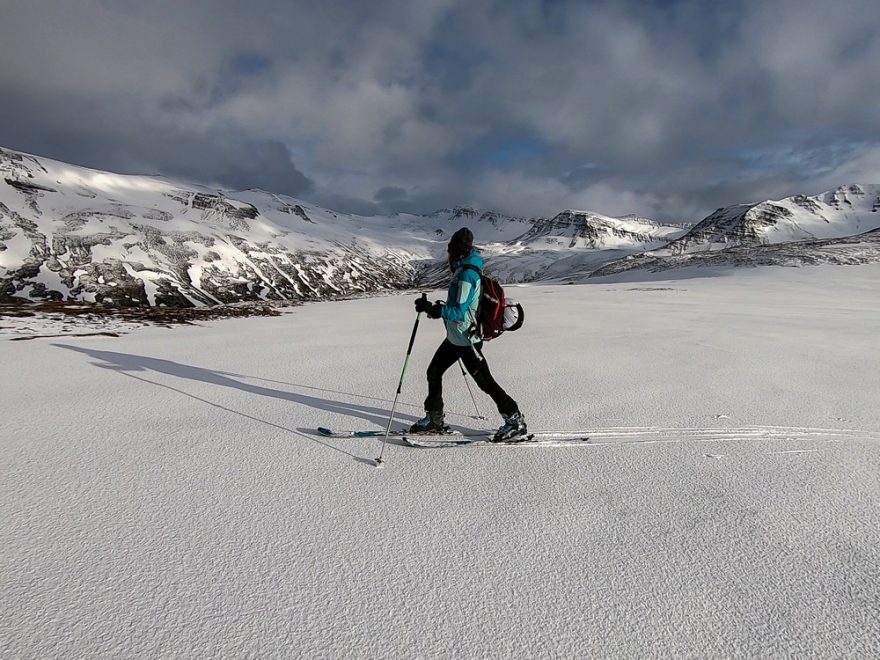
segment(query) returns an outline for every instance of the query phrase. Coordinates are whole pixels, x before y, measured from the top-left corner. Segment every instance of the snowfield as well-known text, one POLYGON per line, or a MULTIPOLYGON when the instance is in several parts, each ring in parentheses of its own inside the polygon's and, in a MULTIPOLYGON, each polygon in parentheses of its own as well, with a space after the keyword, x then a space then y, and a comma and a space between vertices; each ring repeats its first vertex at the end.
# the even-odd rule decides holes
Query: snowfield
MULTIPOLYGON (((319 438, 314 428, 385 429, 413 322, 412 294, 304 305, 275 318, 234 319, 178 328, 139 327, 120 337, 68 337, 14 341, 16 326, 0 318, 0 358, 4 367, 0 398, 0 656, 11 658, 86 657, 731 657, 754 656, 877 657, 880 653, 880 387, 878 265, 827 267, 682 271, 665 281, 510 287, 527 311, 525 328, 486 345, 495 378, 518 400, 532 430, 586 430, 592 443, 566 447, 385 448, 385 468, 375 468, 379 440, 319 438)), ((425 367, 444 333, 439 322, 422 320, 396 418, 399 427, 420 417, 425 367)), ((462 430, 499 424, 489 398, 474 390, 487 422, 478 420, 459 371, 446 374, 447 419, 462 430)))

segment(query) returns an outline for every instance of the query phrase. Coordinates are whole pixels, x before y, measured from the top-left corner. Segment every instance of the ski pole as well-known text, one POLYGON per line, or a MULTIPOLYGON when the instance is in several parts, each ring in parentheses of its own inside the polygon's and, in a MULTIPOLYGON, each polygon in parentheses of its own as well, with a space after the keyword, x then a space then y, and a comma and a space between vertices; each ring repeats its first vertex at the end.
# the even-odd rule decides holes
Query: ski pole
MULTIPOLYGON (((375 459, 377 467, 382 466, 384 451, 390 431, 396 406, 402 387, 411 353, 414 343, 422 312, 418 312, 413 328, 408 347, 395 397, 394 399, 391 413, 383 440, 379 457, 375 459)), ((421 299, 427 301, 427 296, 424 292, 421 299)))
POLYGON ((487 419, 481 415, 473 393, 469 383, 465 369, 461 359, 459 359, 458 362, 468 390, 474 406, 476 413, 476 419, 485 420, 483 419, 487 419))

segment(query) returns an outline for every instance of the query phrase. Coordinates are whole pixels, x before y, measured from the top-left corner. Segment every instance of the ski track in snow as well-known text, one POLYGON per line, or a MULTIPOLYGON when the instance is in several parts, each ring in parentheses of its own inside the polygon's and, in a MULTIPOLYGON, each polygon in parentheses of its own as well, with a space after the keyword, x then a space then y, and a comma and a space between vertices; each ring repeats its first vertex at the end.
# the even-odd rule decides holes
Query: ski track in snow
MULTIPOLYGON (((441 446, 446 449, 523 449, 611 447, 621 445, 649 445, 692 442, 707 443, 719 443, 740 440, 764 440, 773 439, 791 442, 816 439, 826 442, 840 442, 849 439, 880 440, 880 433, 850 429, 835 429, 800 427, 749 426, 738 428, 733 427, 719 428, 630 427, 586 429, 575 431, 537 431, 539 435, 551 436, 535 442, 509 443, 482 443, 441 446), (553 436, 589 437, 588 441, 578 443, 555 441, 553 436)), ((816 453, 822 449, 792 449, 768 452, 773 454, 816 453)), ((711 457, 718 456, 706 454, 711 457)))

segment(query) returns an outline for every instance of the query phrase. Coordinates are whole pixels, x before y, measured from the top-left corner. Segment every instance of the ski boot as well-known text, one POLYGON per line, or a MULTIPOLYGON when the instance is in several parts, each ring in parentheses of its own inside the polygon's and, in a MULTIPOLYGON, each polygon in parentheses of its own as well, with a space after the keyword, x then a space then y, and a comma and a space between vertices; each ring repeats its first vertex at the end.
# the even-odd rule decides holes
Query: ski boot
POLYGON ((493 442, 519 442, 527 439, 527 428, 525 420, 521 412, 517 411, 509 415, 503 416, 505 424, 501 426, 492 439, 493 442))
POLYGON ((450 433, 449 427, 444 424, 444 416, 443 412, 431 411, 426 411, 426 416, 421 419, 409 428, 409 433, 414 434, 425 434, 429 435, 438 434, 445 434, 450 433))

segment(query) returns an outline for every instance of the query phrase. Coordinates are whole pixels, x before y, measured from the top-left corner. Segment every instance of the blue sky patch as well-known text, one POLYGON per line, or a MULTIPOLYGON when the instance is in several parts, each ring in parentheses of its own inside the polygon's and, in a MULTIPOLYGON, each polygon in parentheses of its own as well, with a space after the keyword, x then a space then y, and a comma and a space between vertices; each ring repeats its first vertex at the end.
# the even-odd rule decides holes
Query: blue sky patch
POLYGON ((506 169, 542 158, 548 151, 547 146, 541 141, 535 138, 517 137, 508 138, 488 137, 477 141, 458 153, 453 159, 458 165, 470 168, 482 168, 487 166, 498 169, 506 169))
POLYGON ((271 67, 271 60, 264 55, 254 52, 241 52, 233 56, 230 61, 228 67, 228 71, 230 75, 241 77, 250 77, 260 75, 268 71, 271 67))

